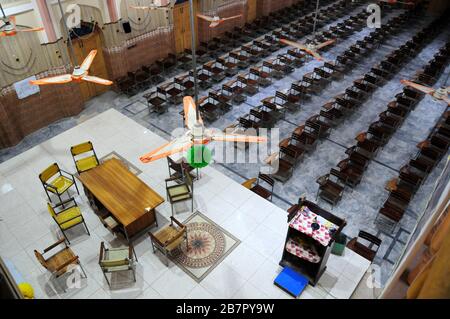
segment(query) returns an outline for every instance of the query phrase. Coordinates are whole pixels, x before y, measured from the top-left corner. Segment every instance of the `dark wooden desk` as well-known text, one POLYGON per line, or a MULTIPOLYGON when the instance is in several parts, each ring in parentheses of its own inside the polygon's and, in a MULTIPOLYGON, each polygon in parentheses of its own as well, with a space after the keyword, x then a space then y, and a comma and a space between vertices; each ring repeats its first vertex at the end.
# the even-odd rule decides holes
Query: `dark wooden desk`
POLYGON ((164 199, 136 176, 118 159, 111 159, 88 171, 81 173, 79 178, 85 188, 85 192, 91 203, 91 205, 96 212, 103 209, 110 213, 123 228, 125 234, 128 240, 139 234, 152 225, 157 223, 156 219, 155 208, 164 202, 164 199))

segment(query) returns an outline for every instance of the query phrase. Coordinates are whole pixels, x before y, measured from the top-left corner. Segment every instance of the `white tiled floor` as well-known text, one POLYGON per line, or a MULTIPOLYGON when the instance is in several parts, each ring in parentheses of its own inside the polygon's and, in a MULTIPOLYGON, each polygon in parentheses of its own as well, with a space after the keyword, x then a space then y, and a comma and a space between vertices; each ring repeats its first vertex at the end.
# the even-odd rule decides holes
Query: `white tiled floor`
MULTIPOLYGON (((88 278, 82 281, 81 288, 73 288, 64 293, 34 257, 33 249, 42 250, 61 236, 46 208, 46 197, 37 175, 51 163, 56 162, 64 169, 74 173, 75 169, 69 150, 69 146, 88 140, 92 141, 100 158, 113 150, 144 172, 138 176, 145 182, 165 197, 164 179, 168 177, 166 161, 162 160, 149 164, 143 164, 138 160, 139 156, 162 144, 164 140, 115 110, 109 110, 50 140, 0 165, 0 255, 12 261, 24 278, 32 284, 37 298, 291 298, 272 283, 280 270, 279 263, 287 229, 286 212, 249 191, 219 172, 209 167, 202 170, 200 180, 195 182, 195 205, 197 209, 241 240, 241 244, 199 284, 172 263, 167 268, 160 256, 152 253, 150 241, 145 236, 134 243, 139 260, 136 269, 138 282, 127 284, 127 278, 116 278, 122 289, 110 290, 98 266, 98 253, 101 240, 117 246, 119 240, 105 229, 91 211, 84 195, 75 197, 82 210, 91 234, 89 237, 82 228, 74 230, 71 236, 72 249, 79 256, 88 278)), ((347 249, 343 257, 330 256, 327 270, 316 287, 308 287, 300 298, 349 298, 369 266, 369 262, 347 249)), ((185 207, 177 207, 177 216, 181 221, 190 216, 185 207)), ((166 217, 170 217, 170 206, 165 202, 157 211, 166 217)))

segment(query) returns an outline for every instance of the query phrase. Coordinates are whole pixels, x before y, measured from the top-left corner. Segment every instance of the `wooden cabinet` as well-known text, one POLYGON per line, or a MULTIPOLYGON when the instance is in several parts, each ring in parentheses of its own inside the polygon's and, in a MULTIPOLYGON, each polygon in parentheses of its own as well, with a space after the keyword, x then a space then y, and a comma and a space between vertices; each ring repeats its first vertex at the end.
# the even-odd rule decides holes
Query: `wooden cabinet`
MULTIPOLYGON (((173 10, 174 26, 175 41, 176 49, 177 53, 181 53, 186 49, 191 49, 191 41, 192 35, 190 21, 190 14, 189 1, 184 2, 184 3, 176 5, 173 10)), ((198 1, 196 0, 194 3, 194 10, 195 32, 197 32, 197 20, 196 16, 198 9, 198 1)), ((198 42, 198 36, 197 38, 197 44, 198 42)))
POLYGON ((289 215, 288 220, 289 225, 286 240, 280 265, 283 267, 289 267, 305 276, 314 287, 326 269, 327 260, 331 252, 335 237, 340 233, 345 226, 346 222, 315 204, 306 200, 300 199, 298 204, 291 207, 288 211, 289 215))
MULTIPOLYGON (((106 79, 108 78, 108 74, 103 54, 100 30, 95 29, 92 33, 72 40, 75 54, 78 63, 81 64, 90 51, 96 49, 97 53, 96 57, 89 71, 89 74, 106 79)), ((107 91, 109 87, 84 81, 80 83, 80 87, 84 101, 87 101, 94 97, 107 91)))

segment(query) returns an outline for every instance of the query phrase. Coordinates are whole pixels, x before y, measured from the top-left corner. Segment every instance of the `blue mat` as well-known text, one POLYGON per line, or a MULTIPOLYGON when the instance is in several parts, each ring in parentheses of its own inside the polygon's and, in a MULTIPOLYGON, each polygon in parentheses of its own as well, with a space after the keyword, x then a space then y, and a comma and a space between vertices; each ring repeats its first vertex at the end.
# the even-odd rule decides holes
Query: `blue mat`
POLYGON ((308 279, 297 272, 286 266, 281 273, 275 278, 274 284, 281 288, 294 297, 298 298, 308 284, 308 279))

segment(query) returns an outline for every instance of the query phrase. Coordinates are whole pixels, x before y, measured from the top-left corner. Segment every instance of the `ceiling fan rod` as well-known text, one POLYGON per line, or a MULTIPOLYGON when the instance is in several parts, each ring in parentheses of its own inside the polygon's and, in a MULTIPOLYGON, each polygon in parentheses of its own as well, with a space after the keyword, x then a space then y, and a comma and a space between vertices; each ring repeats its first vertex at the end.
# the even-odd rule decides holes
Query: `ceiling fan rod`
POLYGON ((64 29, 68 37, 68 42, 70 53, 72 56, 74 64, 75 67, 79 66, 76 56, 74 51, 70 34, 66 21, 64 11, 61 4, 61 0, 58 0, 58 3, 62 17, 64 29))
POLYGON ((319 4, 319 0, 317 0, 316 3, 316 7, 314 20, 313 29, 313 39, 315 39, 316 33, 316 27, 318 12, 319 4))
POLYGON ((194 9, 193 0, 189 0, 190 10, 190 15, 191 37, 192 42, 191 46, 193 71, 194 85, 194 92, 195 104, 197 105, 196 112, 196 120, 199 121, 200 117, 200 116, 198 108, 198 89, 197 70, 196 49, 196 40, 194 16, 194 9))
POLYGON ((5 18, 7 18, 1 3, 0 4, 0 9, 3 15, 3 18, 7 19, 5 18))

